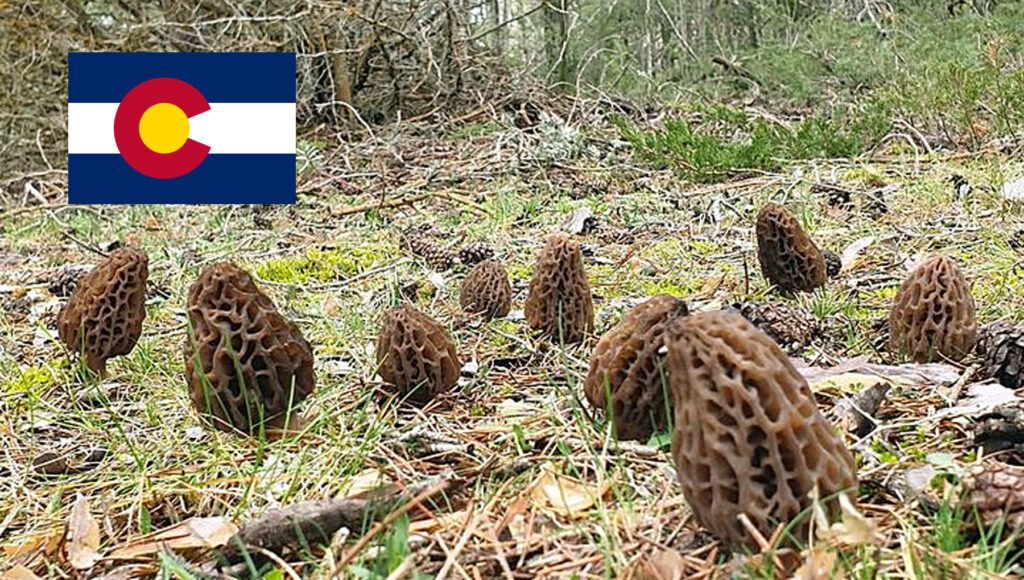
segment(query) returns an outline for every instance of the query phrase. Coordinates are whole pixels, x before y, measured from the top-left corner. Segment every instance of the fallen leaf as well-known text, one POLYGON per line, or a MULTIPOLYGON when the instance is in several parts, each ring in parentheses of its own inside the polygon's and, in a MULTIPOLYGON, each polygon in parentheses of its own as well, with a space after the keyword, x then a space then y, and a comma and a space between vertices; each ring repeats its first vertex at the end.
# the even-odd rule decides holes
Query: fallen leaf
POLYGON ((533 500, 538 504, 551 509, 560 515, 572 518, 582 517, 606 491, 607 487, 600 488, 587 486, 566 476, 555 473, 549 469, 545 469, 532 488, 531 493, 533 500))
POLYGON ((887 378, 876 375, 852 372, 823 377, 809 384, 812 392, 819 392, 826 391, 830 393, 845 395, 854 395, 879 384, 892 383, 887 378))
POLYGON ((867 236, 858 239, 852 242, 843 249, 840 256, 841 265, 844 270, 848 269, 856 260, 862 252, 873 244, 875 240, 875 236, 867 236))
POLYGON ((681 554, 674 550, 660 550, 641 560, 636 564, 632 578, 636 580, 682 580, 687 577, 686 572, 686 563, 681 554))
POLYGON ((561 228, 569 234, 578 235, 586 232, 593 228, 596 221, 590 206, 581 206, 573 211, 563 224, 561 228))
POLYGON ((834 576, 833 573, 837 557, 835 553, 830 551, 816 550, 812 549, 804 562, 795 572, 790 578, 790 580, 841 580, 845 577, 843 569, 839 569, 834 576))
POLYGON ((26 567, 19 565, 15 565, 15 566, 3 572, 0 572, 0 580, 39 580, 39 577, 26 567))
POLYGON ((238 531, 238 527, 225 517, 206 517, 204 518, 191 518, 168 528, 142 537, 119 547, 109 554, 109 558, 121 560, 157 553, 163 549, 180 550, 203 548, 209 549, 224 546, 238 531))
POLYGON ((1024 200, 1024 179, 1019 179, 1014 181, 1004 183, 1001 189, 1001 194, 1003 198, 1009 201, 1020 201, 1024 200))
POLYGON ((79 494, 72 508, 67 527, 66 545, 68 562, 75 570, 85 570, 90 568, 103 557, 99 554, 100 532, 98 524, 90 513, 88 503, 85 497, 79 494))
POLYGON ((373 468, 369 468, 351 477, 347 482, 343 483, 336 498, 344 498, 360 494, 377 488, 390 482, 390 479, 381 471, 373 468))
POLYGON ((921 465, 921 466, 910 468, 905 472, 905 479, 908 489, 916 493, 918 493, 928 488, 932 480, 939 471, 932 465, 921 465))
POLYGON ((880 543, 881 539, 878 533, 876 524, 864 516, 854 505, 846 493, 840 493, 838 497, 841 514, 841 521, 830 524, 827 516, 820 501, 815 501, 813 506, 818 538, 824 540, 830 540, 844 546, 854 546, 880 543))
POLYGON ((966 395, 965 400, 959 405, 939 410, 935 415, 940 417, 957 416, 977 416, 988 412, 1000 405, 1012 402, 1019 399, 1014 391, 997 383, 973 383, 965 388, 966 395))
POLYGON ((57 552, 64 537, 64 532, 63 527, 57 527, 41 533, 33 535, 16 543, 5 544, 0 547, 0 554, 10 559, 34 553, 42 549, 42 555, 46 558, 52 558, 57 552))
POLYGON ((957 367, 943 363, 937 363, 889 365, 870 363, 865 355, 845 360, 834 366, 826 368, 808 365, 799 359, 790 359, 800 373, 810 385, 825 378, 852 372, 879 376, 896 383, 931 387, 952 385, 960 378, 961 372, 957 367))

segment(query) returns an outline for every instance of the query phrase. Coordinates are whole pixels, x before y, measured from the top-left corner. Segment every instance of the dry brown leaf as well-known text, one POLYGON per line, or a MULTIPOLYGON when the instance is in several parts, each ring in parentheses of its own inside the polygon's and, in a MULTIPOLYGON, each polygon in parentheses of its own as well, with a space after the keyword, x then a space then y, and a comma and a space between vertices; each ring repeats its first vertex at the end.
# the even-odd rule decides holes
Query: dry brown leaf
POLYGON ((24 538, 17 542, 0 546, 0 555, 10 559, 31 554, 42 549, 42 554, 45 559, 52 559, 58 550, 64 537, 63 527, 58 527, 24 538))
POLYGON ((814 501, 814 513, 817 530, 817 535, 821 540, 831 541, 844 546, 853 546, 875 544, 879 543, 881 539, 875 523, 864 516, 854 505, 846 493, 841 493, 838 498, 841 512, 841 521, 829 525, 828 518, 823 509, 820 501, 814 501))
POLYGON ((112 559, 128 559, 156 553, 165 548, 179 550, 203 548, 217 548, 226 544, 238 531, 238 527, 225 517, 207 517, 205 518, 191 518, 178 524, 123 545, 112 551, 109 556, 112 559))
POLYGON ((29 569, 20 565, 16 565, 13 567, 0 573, 0 580, 40 580, 38 576, 29 569))
POLYGON ((842 580, 845 576, 844 572, 841 568, 833 574, 837 557, 835 553, 830 551, 816 550, 812 549, 804 562, 789 579, 792 580, 842 580))
POLYGON ((887 378, 871 374, 852 372, 825 377, 810 383, 811 392, 826 392, 844 395, 853 395, 879 384, 893 384, 887 378))
POLYGON ((565 517, 576 518, 582 517, 588 509, 592 507, 607 489, 607 485, 601 488, 585 485, 564 475, 555 473, 549 469, 545 469, 531 489, 531 495, 535 503, 543 508, 548 508, 565 517))
POLYGON ((635 580, 682 580, 686 578, 686 563, 681 554, 674 550, 660 550, 636 563, 631 577, 635 580))
POLYGON ((79 494, 76 499, 68 520, 66 541, 67 559, 71 566, 77 570, 85 570, 90 568, 103 557, 99 554, 100 537, 99 525, 90 513, 88 502, 85 497, 79 494))
POLYGON ((339 493, 334 497, 341 498, 354 496, 380 487, 390 482, 390 478, 385 474, 379 470, 374 468, 369 468, 351 477, 340 486, 339 493))

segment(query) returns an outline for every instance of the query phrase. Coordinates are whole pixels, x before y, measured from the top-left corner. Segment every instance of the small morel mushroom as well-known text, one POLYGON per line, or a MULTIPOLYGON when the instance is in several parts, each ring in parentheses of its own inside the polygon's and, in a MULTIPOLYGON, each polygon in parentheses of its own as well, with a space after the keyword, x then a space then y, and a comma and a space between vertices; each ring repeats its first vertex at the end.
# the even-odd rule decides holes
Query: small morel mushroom
POLYGON ((511 295, 512 291, 507 272, 498 261, 488 259, 476 265, 468 274, 461 287, 460 298, 460 304, 463 310, 470 313, 482 313, 487 319, 500 318, 508 315, 511 308, 511 295))
POLYGON ((185 370, 191 397, 196 410, 220 430, 255 434, 265 427, 276 429, 285 428, 297 405, 314 392, 313 351, 298 327, 284 318, 269 298, 257 287, 249 274, 234 264, 225 262, 214 265, 204 270, 189 291, 187 308, 190 330, 184 344, 185 370))
POLYGON ((999 321, 987 325, 980 330, 978 340, 977 349, 982 358, 981 372, 983 376, 995 378, 1004 386, 1011 389, 1017 389, 1024 386, 1024 325, 1016 324, 1006 321, 999 321))
POLYGON ((389 310, 385 315, 376 344, 376 359, 380 376, 387 382, 397 387, 399 393, 415 403, 426 403, 438 395, 451 390, 457 382, 461 370, 456 348, 447 332, 434 320, 411 306, 404 305, 389 310))
POLYGON ((956 264, 948 256, 938 255, 927 260, 910 273, 900 288, 888 318, 891 334, 889 346, 891 350, 904 352, 918 363, 931 362, 943 357, 953 360, 960 360, 974 348, 977 331, 975 304, 968 286, 956 264))
POLYGON ((654 432, 664 431, 669 424, 670 398, 665 396, 669 388, 664 367, 665 330, 672 321, 689 313, 684 301, 668 295, 659 295, 633 308, 622 321, 601 338, 593 354, 584 387, 586 398, 596 408, 610 412, 617 438, 624 440, 647 441, 654 432))
POLYGON ((553 339, 571 343, 582 341, 593 329, 594 312, 590 287, 583 265, 580 246, 564 234, 554 234, 548 238, 547 242, 539 257, 535 272, 530 284, 528 297, 525 306, 525 317, 530 326, 545 333, 553 339))
MULTIPOLYGON (((811 494, 816 486, 820 497, 825 499, 857 485, 855 459, 819 411, 809 387, 787 357, 770 338, 733 310, 696 314, 675 321, 669 331, 667 365, 673 397, 675 428, 672 449, 679 479, 686 498, 698 521, 733 548, 753 547, 752 536, 737 517, 743 513, 763 536, 770 537, 778 525, 789 523, 811 504, 811 494)), ((802 519, 793 529, 795 539, 806 542, 807 519, 802 519)))
POLYGON ((68 350, 83 355, 88 368, 102 377, 106 375, 106 361, 110 358, 127 354, 132 350, 139 339, 146 314, 145 305, 148 270, 148 256, 143 252, 128 245, 115 250, 102 262, 83 277, 58 315, 58 335, 68 350))
POLYGON ((759 263, 764 277, 784 292, 808 292, 825 285, 827 275, 825 262, 821 251, 802 228, 794 216, 782 205, 775 203, 768 203, 758 214, 756 227, 759 263))

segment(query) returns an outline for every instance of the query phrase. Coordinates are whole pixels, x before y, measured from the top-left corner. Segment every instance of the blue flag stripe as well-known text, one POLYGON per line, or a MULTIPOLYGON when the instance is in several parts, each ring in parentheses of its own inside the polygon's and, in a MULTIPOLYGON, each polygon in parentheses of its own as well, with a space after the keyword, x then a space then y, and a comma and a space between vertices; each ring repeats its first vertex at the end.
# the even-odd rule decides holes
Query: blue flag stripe
POLYGON ((176 179, 164 180, 148 178, 129 167, 120 155, 100 154, 69 154, 69 204, 234 204, 249 203, 292 204, 296 201, 295 156, 290 154, 210 154, 197 169, 176 179))
POLYGON ((208 102, 295 103, 296 87, 295 53, 69 53, 69 77, 68 102, 91 102, 118 103, 133 87, 142 82, 156 77, 171 77, 190 83, 203 94, 208 102))

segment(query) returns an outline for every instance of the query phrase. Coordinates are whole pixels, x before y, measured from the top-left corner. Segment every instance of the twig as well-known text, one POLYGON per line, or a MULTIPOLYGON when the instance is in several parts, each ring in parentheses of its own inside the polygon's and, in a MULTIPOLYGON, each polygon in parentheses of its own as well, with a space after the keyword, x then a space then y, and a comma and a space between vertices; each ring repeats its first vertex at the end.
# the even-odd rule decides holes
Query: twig
POLYGON ((381 521, 375 524, 352 548, 348 550, 338 563, 337 568, 331 578, 335 578, 343 573, 347 566, 367 545, 371 539, 401 516, 413 508, 418 506, 426 499, 448 488, 451 484, 451 480, 446 479, 436 483, 417 495, 403 506, 392 512, 381 521))
POLYGON ((395 207, 412 204, 428 198, 433 194, 428 193, 420 194, 396 199, 388 201, 378 201, 347 208, 332 212, 332 216, 341 216, 365 212, 371 210, 395 207))

